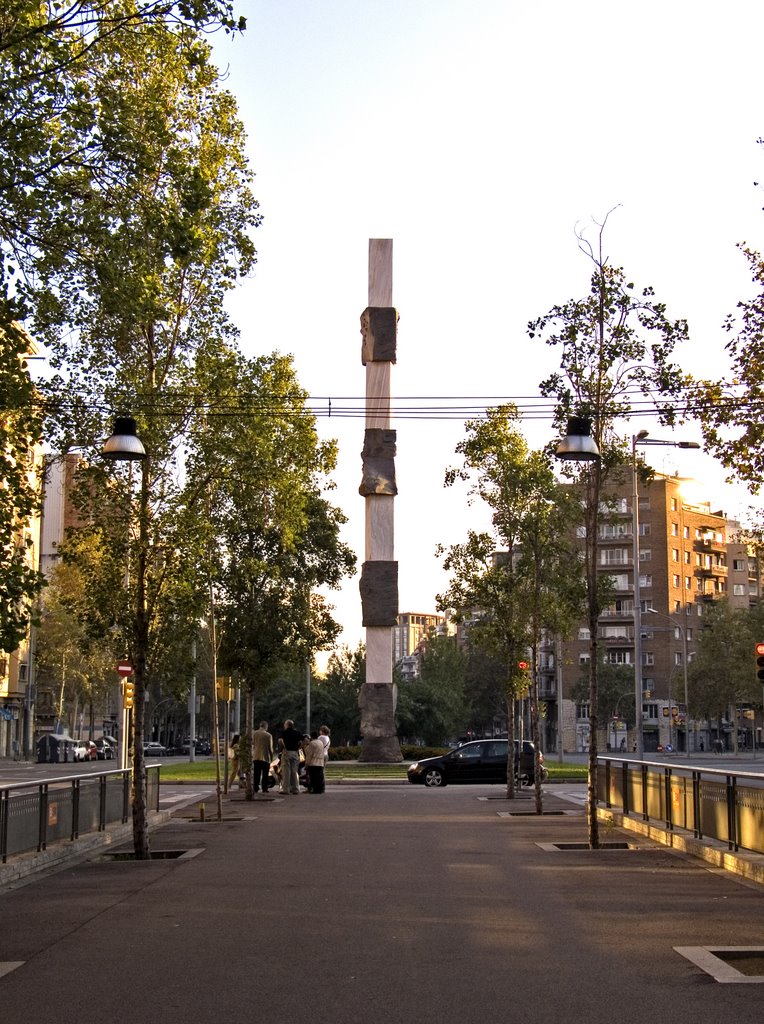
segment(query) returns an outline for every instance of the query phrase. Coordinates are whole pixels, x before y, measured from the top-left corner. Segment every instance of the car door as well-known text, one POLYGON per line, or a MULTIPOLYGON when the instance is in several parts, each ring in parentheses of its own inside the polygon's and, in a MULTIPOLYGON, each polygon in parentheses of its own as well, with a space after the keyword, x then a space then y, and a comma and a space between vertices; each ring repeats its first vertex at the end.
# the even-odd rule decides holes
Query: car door
POLYGON ((486 744, 482 764, 482 781, 493 783, 506 783, 507 779, 508 740, 494 740, 486 744))
POLYGON ((447 775, 449 783, 468 783, 481 781, 480 776, 484 744, 480 742, 471 742, 460 747, 447 757, 447 775))

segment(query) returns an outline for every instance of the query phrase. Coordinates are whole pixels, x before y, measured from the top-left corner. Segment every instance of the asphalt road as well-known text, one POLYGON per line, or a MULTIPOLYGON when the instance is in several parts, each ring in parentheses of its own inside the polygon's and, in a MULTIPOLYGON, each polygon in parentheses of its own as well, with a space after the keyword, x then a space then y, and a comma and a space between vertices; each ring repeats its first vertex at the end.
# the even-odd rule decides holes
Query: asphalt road
POLYGON ((161 1020, 167 1024, 235 1019, 258 1023, 297 1017, 319 1024, 358 1024, 368 1018, 390 1024, 486 1023, 533 1024, 585 1021, 589 1024, 642 1024, 659 1017, 681 1024, 730 1019, 739 1024, 760 1024, 764 990, 754 983, 720 985, 675 947, 759 946, 762 942, 764 891, 669 850, 615 831, 607 840, 628 839, 640 848, 592 851, 568 846, 586 840, 584 809, 547 787, 545 816, 528 815, 528 798, 509 803, 496 787, 328 786, 325 794, 256 801, 226 800, 224 821, 201 824, 188 807, 152 835, 152 851, 195 852, 190 858, 111 862, 95 857, 0 894, 0 970, 0 1003, 3 1024, 19 1024, 106 1011, 111 1024, 161 1020))

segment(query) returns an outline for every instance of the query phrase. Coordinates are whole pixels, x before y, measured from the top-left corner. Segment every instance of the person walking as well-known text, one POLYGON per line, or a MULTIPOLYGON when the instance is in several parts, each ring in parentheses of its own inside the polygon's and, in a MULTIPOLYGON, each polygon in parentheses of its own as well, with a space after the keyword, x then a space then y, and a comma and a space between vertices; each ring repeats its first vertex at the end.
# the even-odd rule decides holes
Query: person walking
POLYGON ((293 720, 285 720, 283 730, 280 737, 281 757, 281 781, 280 792, 284 795, 299 795, 299 754, 303 736, 295 729, 293 720))
POLYGON ((228 790, 231 790, 235 781, 238 782, 240 765, 239 748, 240 734, 235 732, 231 738, 229 749, 229 758, 231 762, 230 775, 228 783, 228 790))
POLYGON ((309 782, 308 791, 313 794, 323 793, 325 789, 324 765, 325 761, 325 746, 321 740, 317 731, 312 731, 309 742, 305 744, 304 749, 309 782))
POLYGON ((256 794, 261 787, 263 793, 267 793, 269 786, 270 763, 273 757, 273 737, 268 731, 268 721, 260 721, 258 729, 254 731, 252 752, 253 762, 253 790, 256 794))

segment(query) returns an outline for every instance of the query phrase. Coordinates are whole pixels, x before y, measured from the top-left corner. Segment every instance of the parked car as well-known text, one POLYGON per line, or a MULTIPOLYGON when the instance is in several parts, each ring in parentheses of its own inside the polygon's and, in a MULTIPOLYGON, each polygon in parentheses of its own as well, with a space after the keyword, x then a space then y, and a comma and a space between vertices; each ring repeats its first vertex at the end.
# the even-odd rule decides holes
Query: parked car
POLYGON ((107 737, 101 737, 95 740, 95 744, 97 753, 97 758, 103 760, 116 758, 116 746, 112 744, 107 737))
POLYGON ((79 739, 74 741, 73 754, 74 761, 84 761, 95 760, 98 756, 96 744, 92 740, 79 739))
POLYGON ((156 756, 164 756, 166 753, 166 747, 157 741, 151 741, 144 744, 143 748, 145 757, 156 756))
MULTIPOLYGON (((429 787, 441 787, 447 784, 488 783, 507 783, 508 739, 486 739, 466 743, 444 755, 422 759, 411 764, 408 769, 408 782, 422 784, 429 787)), ((517 781, 531 785, 534 781, 534 744, 527 740, 521 742, 515 739, 515 769, 517 781)), ((542 781, 548 776, 548 771, 541 763, 542 781)), ((543 754, 539 759, 543 763, 543 754)))

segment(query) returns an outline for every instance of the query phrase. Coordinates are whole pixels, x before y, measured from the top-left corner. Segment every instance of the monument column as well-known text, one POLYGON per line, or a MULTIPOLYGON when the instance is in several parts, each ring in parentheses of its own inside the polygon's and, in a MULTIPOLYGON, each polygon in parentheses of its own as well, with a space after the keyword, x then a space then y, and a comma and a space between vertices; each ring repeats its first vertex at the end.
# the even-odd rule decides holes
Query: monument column
POLYGON ((396 359, 398 315, 392 304, 392 239, 370 239, 368 305, 361 318, 362 362, 366 369, 366 415, 362 456, 363 476, 359 491, 365 498, 365 554, 360 583, 363 625, 366 629, 366 676, 359 699, 363 743, 360 761, 400 762, 402 757, 395 726, 396 694, 392 676, 392 629, 396 625, 398 612, 398 566, 394 558, 394 500, 397 490, 395 475, 396 434, 391 427, 391 368, 396 359))

